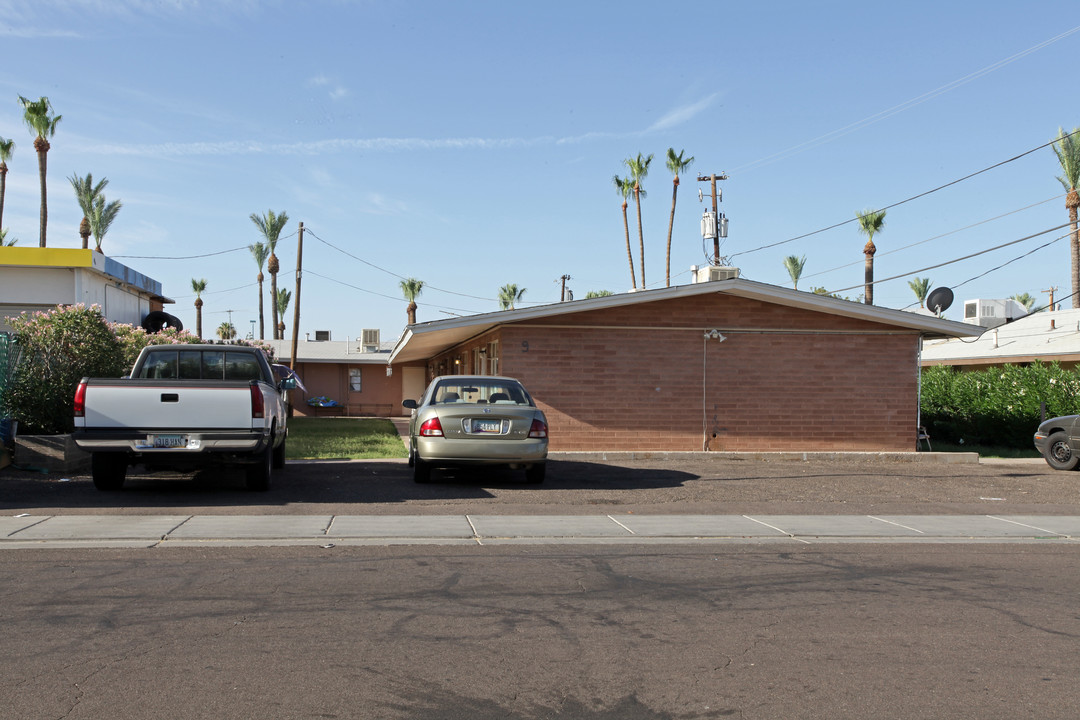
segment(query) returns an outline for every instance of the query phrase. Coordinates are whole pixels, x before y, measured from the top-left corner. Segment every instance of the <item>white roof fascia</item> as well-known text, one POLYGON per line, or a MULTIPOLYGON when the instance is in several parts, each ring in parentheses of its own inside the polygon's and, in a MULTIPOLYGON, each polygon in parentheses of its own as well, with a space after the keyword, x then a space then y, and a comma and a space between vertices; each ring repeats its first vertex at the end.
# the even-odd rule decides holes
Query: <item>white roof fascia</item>
POLYGON ((736 278, 730 279, 548 304, 531 308, 509 310, 437 320, 408 326, 391 353, 388 363, 424 359, 475 336, 489 331, 497 326, 536 319, 714 293, 726 294, 821 312, 907 328, 925 335, 954 337, 976 335, 982 328, 931 316, 875 306, 736 278))

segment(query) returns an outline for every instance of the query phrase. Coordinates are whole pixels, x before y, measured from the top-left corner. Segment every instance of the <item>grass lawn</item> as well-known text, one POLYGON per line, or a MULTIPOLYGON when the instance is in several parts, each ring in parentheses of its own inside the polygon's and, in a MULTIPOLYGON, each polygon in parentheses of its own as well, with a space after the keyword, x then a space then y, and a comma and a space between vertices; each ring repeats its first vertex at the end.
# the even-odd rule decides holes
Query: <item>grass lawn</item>
POLYGON ((316 418, 294 417, 288 421, 289 434, 286 449, 287 459, 358 459, 407 458, 407 451, 392 422, 388 419, 372 418, 316 418))

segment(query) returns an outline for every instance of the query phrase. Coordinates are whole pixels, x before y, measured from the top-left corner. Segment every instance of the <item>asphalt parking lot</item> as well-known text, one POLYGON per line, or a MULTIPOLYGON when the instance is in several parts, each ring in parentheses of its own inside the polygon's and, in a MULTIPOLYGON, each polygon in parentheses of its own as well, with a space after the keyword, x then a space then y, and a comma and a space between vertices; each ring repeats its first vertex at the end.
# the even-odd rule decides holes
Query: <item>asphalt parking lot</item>
POLYGON ((86 475, 65 476, 9 468, 0 473, 0 544, 48 542, 143 546, 217 543, 228 544, 376 544, 621 543, 727 541, 770 542, 1073 542, 1080 534, 1079 474, 1053 471, 1040 460, 953 462, 920 456, 912 459, 871 456, 763 459, 686 454, 659 458, 553 457, 545 484, 527 485, 521 473, 503 470, 435 473, 431 484, 415 484, 405 460, 290 462, 266 494, 246 491, 240 471, 219 471, 190 474, 145 474, 133 468, 124 491, 99 493, 86 475))

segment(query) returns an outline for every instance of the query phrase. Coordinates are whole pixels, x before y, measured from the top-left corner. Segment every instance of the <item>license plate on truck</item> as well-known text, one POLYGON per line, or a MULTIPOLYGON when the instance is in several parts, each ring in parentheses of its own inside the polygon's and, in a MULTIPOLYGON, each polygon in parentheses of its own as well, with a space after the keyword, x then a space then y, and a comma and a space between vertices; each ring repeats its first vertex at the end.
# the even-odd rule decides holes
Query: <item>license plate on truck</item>
POLYGON ((189 444, 187 435, 173 434, 164 434, 160 435, 148 435, 143 443, 138 445, 139 449, 150 448, 186 448, 189 444))

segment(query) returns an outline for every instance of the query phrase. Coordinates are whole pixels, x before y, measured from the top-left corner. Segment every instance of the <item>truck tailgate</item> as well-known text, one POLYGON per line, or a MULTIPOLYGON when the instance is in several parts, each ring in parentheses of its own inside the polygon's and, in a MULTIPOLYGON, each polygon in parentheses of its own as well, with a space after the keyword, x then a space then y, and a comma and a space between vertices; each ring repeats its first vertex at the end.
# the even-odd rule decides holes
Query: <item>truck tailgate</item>
POLYGON ((175 383, 137 380, 125 380, 110 384, 92 383, 86 387, 85 418, 82 424, 86 429, 108 429, 112 428, 181 430, 190 428, 211 429, 244 429, 263 426, 262 418, 251 418, 251 385, 244 381, 204 383, 197 381, 180 381, 175 383))

